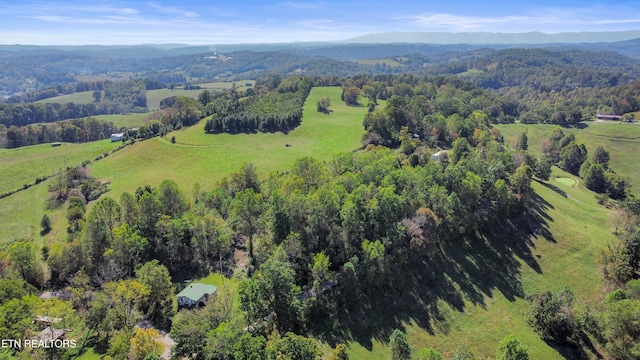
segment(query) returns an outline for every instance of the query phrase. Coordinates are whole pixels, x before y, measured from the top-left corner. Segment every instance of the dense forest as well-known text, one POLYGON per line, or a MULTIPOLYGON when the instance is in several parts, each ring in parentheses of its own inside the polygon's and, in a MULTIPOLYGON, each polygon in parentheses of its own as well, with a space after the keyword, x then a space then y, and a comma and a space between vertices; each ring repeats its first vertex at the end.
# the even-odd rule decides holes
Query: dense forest
POLYGON ((251 88, 251 95, 239 100, 236 93, 232 92, 215 97, 205 105, 205 113, 214 116, 206 122, 205 132, 210 133, 228 132, 232 133, 243 132, 270 132, 281 131, 285 132, 298 126, 302 117, 302 107, 314 83, 313 79, 309 77, 291 77, 281 80, 275 77, 274 82, 267 82, 266 93, 258 94, 251 88))

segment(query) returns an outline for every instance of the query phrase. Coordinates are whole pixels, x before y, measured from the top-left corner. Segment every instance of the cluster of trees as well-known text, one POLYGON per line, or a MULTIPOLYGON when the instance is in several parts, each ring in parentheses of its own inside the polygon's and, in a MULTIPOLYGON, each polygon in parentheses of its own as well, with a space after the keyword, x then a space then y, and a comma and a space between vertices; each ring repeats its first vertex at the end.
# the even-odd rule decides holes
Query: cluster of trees
POLYGON ((472 84, 455 78, 433 77, 419 77, 411 75, 396 77, 378 76, 366 79, 358 78, 354 85, 361 85, 362 93, 374 103, 379 99, 388 98, 385 108, 369 113, 363 122, 366 130, 365 143, 380 144, 388 146, 396 146, 400 144, 399 133, 403 127, 407 127, 410 134, 414 135, 431 147, 450 147, 453 140, 458 137, 468 138, 474 144, 473 131, 478 128, 488 131, 489 122, 511 122, 517 117, 517 104, 505 98, 497 96, 476 87, 472 84))
POLYGON ((585 146, 576 142, 574 134, 565 135, 563 131, 558 128, 553 131, 550 138, 543 143, 543 150, 545 155, 549 160, 563 169, 575 175, 579 175, 583 179, 586 186, 593 191, 602 194, 606 194, 613 199, 620 200, 626 198, 626 189, 628 185, 624 177, 616 173, 609 165, 610 154, 602 147, 597 147, 590 160, 585 146))
POLYGON ((330 107, 330 97, 324 97, 320 99, 317 104, 317 111, 320 112, 327 114, 329 114, 331 112, 330 107))
POLYGON ((564 51, 556 51, 541 49, 508 49, 499 51, 479 59, 473 61, 462 67, 461 72, 471 69, 477 70, 465 73, 463 77, 467 78, 482 87, 498 89, 506 87, 527 87, 541 92, 560 91, 564 89, 571 90, 582 87, 609 87, 624 83, 631 78, 635 78, 640 74, 638 66, 633 60, 622 55, 610 52, 591 52, 578 50, 564 51))
POLYGON ((106 80, 102 80, 98 81, 80 81, 73 84, 60 84, 42 89, 26 92, 18 95, 14 95, 6 99, 6 103, 22 103, 35 102, 39 100, 65 95, 72 94, 76 92, 92 91, 99 90, 101 91, 105 89, 105 84, 112 83, 112 81, 106 80))
MULTIPOLYGON (((391 360, 444 360, 443 355, 437 350, 431 347, 424 348, 417 351, 414 351, 408 341, 405 333, 399 329, 395 329, 392 333, 389 339, 389 343, 391 350, 391 360)), ((501 340, 496 350, 496 360, 529 360, 529 354, 528 347, 513 335, 509 335, 501 340)), ((474 360, 475 358, 472 352, 465 346, 460 346, 452 355, 449 359, 456 360, 474 360)))
POLYGON ((47 143, 58 142, 72 142, 70 143, 97 141, 108 138, 113 133, 118 132, 118 128, 111 122, 101 120, 90 117, 89 118, 68 120, 42 124, 22 126, 19 127, 12 125, 8 129, 0 124, 0 146, 11 148, 47 143))
POLYGON ((287 131, 296 127, 300 124, 304 102, 314 84, 310 77, 289 77, 278 81, 277 85, 274 89, 263 94, 252 95, 239 101, 233 93, 213 99, 205 108, 207 113, 216 115, 206 122, 205 132, 212 133, 228 132, 232 133, 243 132, 264 132, 287 131))
MULTIPOLYGON (((168 311, 170 316, 175 312, 171 279, 166 269, 156 262, 149 262, 140 266, 134 277, 130 279, 105 283, 99 290, 92 287, 87 276, 80 271, 70 281, 69 286, 55 297, 43 300, 37 297, 37 290, 20 278, 18 274, 5 271, 0 282, 0 336, 5 339, 33 339, 42 328, 33 319, 39 316, 55 320, 55 327, 72 333, 80 329, 80 336, 74 337, 75 347, 58 347, 14 349, 3 350, 5 356, 16 355, 27 358, 71 358, 79 356, 91 340, 94 346, 104 348, 109 356, 120 359, 125 358, 140 360, 147 359, 158 359, 164 349, 158 330, 133 327, 144 316, 151 318, 160 310, 168 311)), ((16 250, 10 248, 6 253, 0 252, 3 259, 18 260, 16 250)), ((23 257, 19 260, 34 261, 23 257)))
MULTIPOLYGON (((51 209, 57 207, 74 198, 78 198, 83 205, 90 201, 96 200, 99 196, 108 191, 108 183, 104 182, 89 175, 88 170, 84 165, 76 168, 69 168, 65 170, 61 170, 51 177, 51 180, 48 185, 49 196, 48 205, 51 209)), ((75 202, 70 201, 70 206, 75 202)))

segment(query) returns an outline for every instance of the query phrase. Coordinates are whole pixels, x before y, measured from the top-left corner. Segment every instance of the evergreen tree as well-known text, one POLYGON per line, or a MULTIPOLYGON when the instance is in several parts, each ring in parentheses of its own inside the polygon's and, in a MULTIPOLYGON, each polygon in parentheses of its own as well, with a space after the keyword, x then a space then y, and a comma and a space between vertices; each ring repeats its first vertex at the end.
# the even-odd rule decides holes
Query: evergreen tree
POLYGON ((402 331, 396 328, 391 335, 390 338, 391 356, 391 360, 411 360, 411 348, 407 340, 406 334, 402 331))

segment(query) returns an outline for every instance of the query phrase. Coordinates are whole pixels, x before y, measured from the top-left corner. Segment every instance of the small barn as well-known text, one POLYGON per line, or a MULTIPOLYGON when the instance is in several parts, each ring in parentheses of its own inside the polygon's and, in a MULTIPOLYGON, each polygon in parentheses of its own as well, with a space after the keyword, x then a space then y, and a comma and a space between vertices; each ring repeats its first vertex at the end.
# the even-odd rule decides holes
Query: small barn
POLYGON ((596 116, 598 120, 614 120, 618 121, 621 120, 621 116, 619 115, 601 114, 597 114, 597 116, 596 116))
POLYGON ((111 142, 123 141, 122 140, 124 136, 124 133, 115 133, 111 134, 111 142))
POLYGON ((444 150, 440 150, 432 155, 432 159, 435 161, 439 161, 441 156, 444 154, 446 154, 446 151, 444 150))
POLYGON ((199 283, 191 283, 179 293, 176 295, 179 307, 193 307, 199 305, 203 305, 207 299, 215 294, 217 290, 216 286, 199 283))

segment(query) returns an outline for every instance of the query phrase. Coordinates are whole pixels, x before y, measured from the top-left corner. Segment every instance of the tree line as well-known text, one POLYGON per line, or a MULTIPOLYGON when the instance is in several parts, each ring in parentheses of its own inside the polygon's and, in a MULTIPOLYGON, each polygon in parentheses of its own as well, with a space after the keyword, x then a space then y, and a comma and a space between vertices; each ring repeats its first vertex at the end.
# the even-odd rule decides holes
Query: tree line
POLYGON ((83 119, 77 119, 61 121, 36 125, 19 126, 11 126, 8 128, 0 129, 0 145, 4 147, 11 148, 47 143, 60 142, 69 142, 71 143, 95 141, 109 138, 112 133, 118 132, 118 128, 111 122, 90 117, 83 119))
POLYGON ((23 126, 35 123, 48 123, 62 120, 80 118, 104 114, 119 114, 135 112, 147 112, 146 90, 143 80, 131 80, 117 82, 104 82, 104 90, 95 89, 100 92, 99 100, 88 104, 62 103, 34 103, 0 104, 0 124, 7 126, 23 126))

